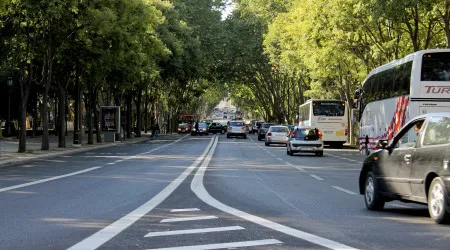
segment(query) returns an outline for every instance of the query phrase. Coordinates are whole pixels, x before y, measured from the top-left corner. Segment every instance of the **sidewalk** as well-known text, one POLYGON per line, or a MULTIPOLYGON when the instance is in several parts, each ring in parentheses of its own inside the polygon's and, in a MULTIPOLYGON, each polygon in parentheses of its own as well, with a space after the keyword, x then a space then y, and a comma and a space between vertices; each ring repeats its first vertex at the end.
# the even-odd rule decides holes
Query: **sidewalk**
MULTIPOLYGON (((27 151, 26 153, 17 153, 19 142, 17 138, 5 138, 0 141, 0 167, 2 167, 18 163, 22 163, 36 159, 47 158, 57 156, 66 155, 98 149, 121 145, 137 143, 150 140, 150 134, 146 134, 142 133, 142 137, 139 138, 135 137, 127 139, 122 142, 108 143, 95 143, 92 145, 87 145, 87 136, 83 137, 83 145, 73 145, 73 139, 72 135, 66 136, 66 148, 58 148, 58 137, 54 135, 49 135, 50 150, 46 151, 41 150, 41 143, 42 137, 40 136, 34 138, 28 137, 26 145, 27 151)), ((94 137, 94 142, 96 141, 96 137, 94 137)))

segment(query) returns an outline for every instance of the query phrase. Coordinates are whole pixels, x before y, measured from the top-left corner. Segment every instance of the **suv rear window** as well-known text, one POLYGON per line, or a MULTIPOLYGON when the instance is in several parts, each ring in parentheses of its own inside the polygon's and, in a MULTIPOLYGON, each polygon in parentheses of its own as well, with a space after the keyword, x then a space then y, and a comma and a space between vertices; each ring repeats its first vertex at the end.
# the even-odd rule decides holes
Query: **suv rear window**
POLYGON ((244 123, 242 122, 230 122, 230 126, 234 127, 243 126, 244 126, 244 123))
POLYGON ((285 132, 287 133, 289 131, 287 127, 272 127, 272 132, 285 132))
POLYGON ((298 140, 309 141, 314 140, 318 140, 319 138, 318 134, 316 129, 311 129, 299 128, 295 130, 295 139, 298 140))

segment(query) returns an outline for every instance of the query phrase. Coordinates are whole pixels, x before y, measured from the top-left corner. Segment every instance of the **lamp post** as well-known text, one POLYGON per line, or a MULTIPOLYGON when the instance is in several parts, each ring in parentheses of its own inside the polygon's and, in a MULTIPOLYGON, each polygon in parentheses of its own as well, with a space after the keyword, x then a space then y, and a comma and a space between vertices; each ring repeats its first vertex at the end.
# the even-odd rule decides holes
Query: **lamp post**
POLYGON ((13 82, 13 79, 10 75, 7 80, 7 85, 9 86, 8 103, 8 109, 7 120, 7 124, 6 131, 8 136, 9 136, 11 132, 10 129, 11 121, 10 123, 11 118, 10 116, 11 110, 10 103, 10 99, 13 82))

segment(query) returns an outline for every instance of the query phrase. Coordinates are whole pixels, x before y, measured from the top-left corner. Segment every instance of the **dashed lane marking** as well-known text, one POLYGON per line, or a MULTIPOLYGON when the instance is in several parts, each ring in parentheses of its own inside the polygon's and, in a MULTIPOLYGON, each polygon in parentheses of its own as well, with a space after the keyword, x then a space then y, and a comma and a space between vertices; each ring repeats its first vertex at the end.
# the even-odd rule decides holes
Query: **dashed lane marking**
POLYGON ((324 179, 314 174, 310 174, 310 176, 320 181, 323 181, 324 179))
MULTIPOLYGON (((225 243, 213 244, 200 245, 188 246, 179 247, 165 248, 158 248, 158 250, 204 250, 219 249, 236 248, 241 247, 245 247, 260 246, 267 245, 282 244, 283 242, 276 240, 272 239, 269 239, 265 240, 246 241, 238 242, 225 243)), ((153 249, 151 250, 155 250, 157 249, 153 249)))
POLYGON ((246 229, 245 228, 238 226, 230 226, 228 227, 221 227, 207 228, 197 229, 177 230, 172 231, 154 232, 148 233, 148 234, 143 237, 146 237, 169 236, 174 235, 199 234, 197 233, 221 232, 228 231, 242 230, 246 229))
POLYGON ((358 194, 354 192, 343 188, 338 186, 331 186, 334 188, 341 191, 351 195, 356 195, 358 194))
POLYGON ((189 221, 204 220, 217 219, 219 218, 215 216, 196 216, 194 217, 173 218, 170 218, 161 220, 160 223, 180 222, 189 221))

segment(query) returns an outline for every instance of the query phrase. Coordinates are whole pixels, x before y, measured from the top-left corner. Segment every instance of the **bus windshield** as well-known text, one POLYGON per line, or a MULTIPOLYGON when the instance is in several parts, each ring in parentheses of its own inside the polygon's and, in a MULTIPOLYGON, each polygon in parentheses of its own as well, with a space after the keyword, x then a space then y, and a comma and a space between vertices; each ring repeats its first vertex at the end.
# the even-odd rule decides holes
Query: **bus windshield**
POLYGON ((421 78, 422 81, 450 81, 450 53, 446 52, 442 52, 440 53, 431 53, 423 55, 422 67, 421 78))
POLYGON ((331 101, 314 101, 312 105, 313 105, 313 115, 316 116, 344 116, 345 112, 345 105, 343 102, 335 101, 329 102, 331 101))

